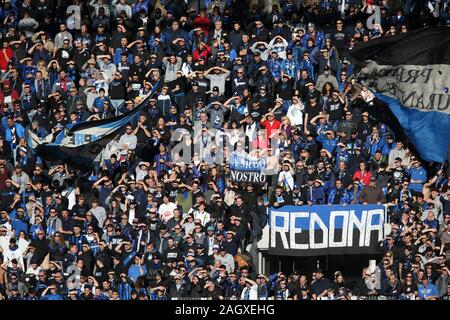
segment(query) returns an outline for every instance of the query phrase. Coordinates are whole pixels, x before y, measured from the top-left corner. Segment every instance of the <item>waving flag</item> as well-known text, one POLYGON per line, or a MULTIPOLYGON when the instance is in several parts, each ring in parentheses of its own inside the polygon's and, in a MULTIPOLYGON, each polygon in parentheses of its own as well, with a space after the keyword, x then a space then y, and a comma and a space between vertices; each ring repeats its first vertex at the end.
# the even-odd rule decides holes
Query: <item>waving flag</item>
POLYGON ((73 125, 69 125, 64 129, 63 133, 58 135, 54 141, 49 143, 47 138, 40 142, 35 135, 29 134, 30 138, 29 141, 31 145, 36 147, 37 154, 44 159, 50 161, 56 161, 61 160, 78 169, 85 171, 92 169, 93 165, 93 161, 114 137, 127 123, 135 121, 139 116, 143 108, 156 91, 158 84, 155 84, 151 92, 131 111, 123 115, 109 119, 105 119, 96 121, 86 121, 73 125))
POLYGON ((387 104, 399 122, 406 136, 411 140, 422 159, 429 161, 444 162, 446 158, 450 140, 450 97, 449 93, 450 81, 450 27, 433 27, 410 32, 406 34, 386 38, 382 38, 358 45, 352 52, 352 56, 357 60, 358 77, 365 79, 369 87, 373 89, 376 97, 387 104))

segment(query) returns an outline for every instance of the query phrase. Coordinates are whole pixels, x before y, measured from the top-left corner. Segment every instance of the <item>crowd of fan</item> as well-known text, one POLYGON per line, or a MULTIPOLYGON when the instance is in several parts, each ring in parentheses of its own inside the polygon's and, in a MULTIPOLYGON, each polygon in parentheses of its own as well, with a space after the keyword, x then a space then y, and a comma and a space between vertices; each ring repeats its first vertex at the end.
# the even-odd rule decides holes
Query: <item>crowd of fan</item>
POLYGON ((373 93, 354 80, 351 50, 359 42, 404 33, 411 29, 432 25, 450 25, 450 7, 446 1, 432 1, 434 6, 411 6, 412 1, 307 1, 301 5, 291 0, 279 1, 268 9, 242 1, 166 1, 126 0, 58 1, 4 0, 0 10, 1 40, 0 209, 0 298, 14 300, 62 299, 107 300, 197 298, 224 299, 307 299, 387 296, 397 298, 449 299, 450 193, 447 167, 441 164, 427 165, 378 118, 373 93), (267 206, 308 205, 388 204, 392 231, 379 245, 384 255, 378 267, 363 269, 363 279, 355 284, 345 283, 343 273, 335 272, 331 282, 320 269, 310 277, 302 273, 258 275, 248 249, 259 240, 267 221, 267 206), (133 109, 157 84, 156 93, 135 123, 126 124, 124 133, 116 137, 95 160, 95 170, 85 175, 64 163, 47 163, 26 143, 27 129, 42 139, 52 139, 68 124, 112 118, 133 109), (230 182, 229 154, 255 148, 272 163, 273 174, 264 185, 230 182), (179 141, 171 139, 176 131, 191 144, 210 148, 209 152, 194 153, 191 163, 176 162, 170 152, 179 141), (381 6, 381 21, 369 30, 366 26, 372 2, 381 6), (200 123, 202 132, 193 135, 192 125, 200 123), (222 145, 224 134, 230 143, 228 147, 222 145))

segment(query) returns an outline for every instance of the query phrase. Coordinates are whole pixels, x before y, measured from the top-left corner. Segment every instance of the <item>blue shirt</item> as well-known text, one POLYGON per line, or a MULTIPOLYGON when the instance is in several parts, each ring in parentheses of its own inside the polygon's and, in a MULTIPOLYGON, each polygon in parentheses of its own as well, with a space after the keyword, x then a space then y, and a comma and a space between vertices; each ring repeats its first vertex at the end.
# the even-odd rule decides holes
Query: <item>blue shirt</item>
POLYGON ((41 300, 64 300, 62 296, 59 294, 46 294, 45 296, 41 297, 41 300))
POLYGON ((407 172, 410 176, 411 179, 416 181, 420 181, 420 183, 411 183, 409 187, 410 187, 410 190, 421 192, 422 190, 422 185, 425 181, 426 183, 427 175, 427 174, 425 170, 421 165, 417 168, 413 167, 407 170, 407 172))
POLYGON ((28 229, 28 224, 21 219, 13 219, 12 222, 12 227, 15 231, 15 236, 18 237, 20 233, 20 231, 24 231, 26 234, 28 229))
POLYGON ((137 282, 136 281, 139 276, 143 276, 146 275, 147 271, 145 264, 143 264, 141 265, 142 271, 143 273, 141 274, 139 266, 140 265, 134 264, 132 265, 131 265, 128 271, 128 276, 133 282, 137 282))
POLYGON ((336 139, 330 139, 325 137, 327 136, 323 135, 318 135, 320 136, 317 136, 316 140, 322 143, 323 148, 327 150, 330 154, 333 154, 338 143, 338 140, 336 139))
POLYGON ((426 287, 423 285, 422 284, 418 286, 419 299, 423 300, 427 298, 435 296, 435 297, 439 297, 439 294, 437 289, 436 286, 430 283, 428 283, 426 287))

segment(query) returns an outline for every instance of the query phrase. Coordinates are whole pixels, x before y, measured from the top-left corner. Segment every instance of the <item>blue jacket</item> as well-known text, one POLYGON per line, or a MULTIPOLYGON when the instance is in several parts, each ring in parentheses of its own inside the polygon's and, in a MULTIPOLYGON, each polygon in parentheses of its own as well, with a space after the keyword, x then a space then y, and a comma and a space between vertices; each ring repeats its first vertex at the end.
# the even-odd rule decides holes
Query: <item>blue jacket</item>
MULTIPOLYGON (((345 188, 341 188, 340 191, 342 192, 340 200, 340 203, 341 205, 350 203, 349 202, 350 198, 345 188)), ((334 199, 337 193, 337 189, 338 188, 334 187, 330 190, 328 197, 328 202, 329 204, 333 204, 334 199)))
POLYGON ((374 156, 377 150, 382 150, 385 144, 385 140, 384 137, 380 137, 378 141, 374 141, 372 144, 371 141, 372 135, 370 135, 366 138, 365 147, 369 155, 372 156, 374 156))
POLYGON ((360 184, 358 184, 358 189, 356 190, 356 194, 354 194, 354 190, 348 191, 347 190, 348 198, 349 203, 352 203, 352 201, 355 201, 356 205, 358 202, 359 196, 363 188, 363 186, 360 182, 360 184))
POLYGON ((427 173, 425 169, 421 166, 420 166, 416 168, 413 167, 409 169, 406 170, 406 173, 410 175, 410 179, 417 181, 422 181, 419 183, 411 183, 409 187, 410 187, 411 190, 421 192, 423 183, 425 183, 427 179, 427 173))
POLYGON ((437 220, 433 220, 425 219, 423 222, 430 228, 438 230, 439 228, 439 221, 437 220))
POLYGON ((309 187, 307 190, 306 199, 314 204, 324 204, 326 200, 326 196, 325 195, 322 187, 313 187, 310 189, 309 187))
POLYGON ((315 80, 315 77, 314 68, 313 64, 311 60, 306 60, 302 59, 300 63, 300 70, 306 70, 308 73, 308 75, 311 79, 315 80))
POLYGON ((276 79, 281 80, 282 62, 284 61, 280 58, 276 59, 269 58, 266 62, 270 71, 271 71, 273 78, 276 79))
POLYGON ((121 300, 131 300, 131 293, 132 289, 131 285, 127 282, 123 282, 123 281, 118 284, 118 291, 120 299, 121 300))
MULTIPOLYGON (((315 44, 318 48, 322 48, 324 44, 325 36, 323 32, 320 32, 316 31, 315 44)), ((309 32, 307 32, 304 36, 301 41, 302 46, 305 47, 307 46, 307 43, 311 36, 309 32)))
MULTIPOLYGON (((16 130, 16 134, 19 139, 22 139, 25 135, 25 130, 23 126, 19 123, 17 122, 13 124, 16 130)), ((5 138, 6 142, 7 141, 10 145, 13 139, 12 133, 10 127, 6 127, 5 138)), ((18 141, 17 142, 18 144, 18 141)), ((15 145, 14 146, 15 148, 15 145)))
POLYGON ((294 54, 294 60, 300 63, 303 58, 303 49, 301 45, 296 45, 295 42, 291 41, 288 47, 288 48, 292 50, 294 54))
POLYGON ((338 140, 336 139, 329 139, 324 135, 319 135, 319 136, 315 139, 321 143, 322 143, 323 148, 325 149, 332 154, 333 154, 338 143, 338 140))
POLYGON ((299 65, 297 61, 293 58, 292 60, 288 60, 288 59, 282 61, 281 66, 284 73, 289 75, 291 78, 296 79, 297 79, 298 69, 299 71, 299 65))
POLYGON ((26 234, 28 229, 28 223, 21 219, 13 219, 12 222, 12 227, 15 231, 15 237, 18 237, 20 232, 20 231, 24 231, 26 234))
POLYGON ((346 149, 342 150, 343 149, 339 148, 337 154, 336 152, 335 161, 335 165, 334 169, 337 171, 339 167, 339 162, 343 161, 344 162, 348 165, 349 158, 350 154, 349 153, 346 149))
POLYGON ((41 297, 41 300, 64 300, 64 298, 59 294, 46 294, 45 296, 41 297))

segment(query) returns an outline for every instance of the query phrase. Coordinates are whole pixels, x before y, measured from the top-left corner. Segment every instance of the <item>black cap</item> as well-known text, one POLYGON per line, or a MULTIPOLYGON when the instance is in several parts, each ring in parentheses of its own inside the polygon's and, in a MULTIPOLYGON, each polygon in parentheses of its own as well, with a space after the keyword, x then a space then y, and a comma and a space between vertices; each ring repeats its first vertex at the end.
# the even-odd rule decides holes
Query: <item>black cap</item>
POLYGON ((219 92, 219 87, 218 86, 214 86, 212 89, 213 92, 219 92))
POLYGON ((315 273, 319 273, 323 274, 324 273, 322 269, 319 268, 315 270, 315 273))

